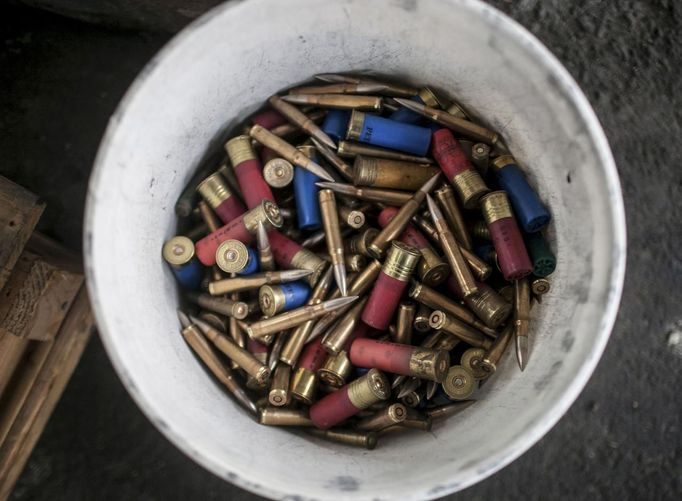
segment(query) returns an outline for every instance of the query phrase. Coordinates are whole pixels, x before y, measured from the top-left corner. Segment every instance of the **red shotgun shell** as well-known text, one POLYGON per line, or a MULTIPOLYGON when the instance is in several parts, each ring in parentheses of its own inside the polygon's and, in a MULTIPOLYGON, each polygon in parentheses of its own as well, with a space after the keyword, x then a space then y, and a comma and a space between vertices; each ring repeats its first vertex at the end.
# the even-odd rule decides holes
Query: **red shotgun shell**
POLYGON ((251 119, 252 124, 261 126, 264 128, 269 130, 284 124, 289 123, 287 119, 277 111, 273 109, 268 109, 254 115, 251 119))
POLYGON ((327 262, 316 254, 305 248, 278 231, 273 230, 268 232, 269 241, 275 261, 280 268, 285 269, 305 269, 313 271, 306 279, 311 286, 314 286, 326 267, 327 262))
POLYGON ((274 202, 275 198, 269 186, 264 179, 262 173, 262 167, 255 153, 251 144, 251 138, 245 135, 241 135, 230 140, 224 145, 230 159, 247 206, 250 209, 255 207, 266 199, 274 202))
POLYGON ((326 360, 328 355, 321 342, 321 338, 317 338, 306 345, 301 354, 291 382, 291 393, 293 397, 309 405, 311 404, 317 387, 317 372, 323 365, 326 360))
POLYGON ((481 206, 497 255, 499 265, 505 279, 510 281, 520 279, 531 273, 533 268, 517 223, 513 215, 509 201, 504 191, 496 191, 481 197, 481 206))

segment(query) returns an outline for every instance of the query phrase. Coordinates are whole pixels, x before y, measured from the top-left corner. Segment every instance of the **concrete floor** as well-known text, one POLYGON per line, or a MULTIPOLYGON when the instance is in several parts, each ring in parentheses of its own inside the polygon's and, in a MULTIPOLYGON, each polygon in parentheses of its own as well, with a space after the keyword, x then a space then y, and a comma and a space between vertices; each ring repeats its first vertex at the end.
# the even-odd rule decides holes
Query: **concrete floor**
MULTIPOLYGON (((679 499, 682 493, 682 442, 680 435, 682 400, 678 397, 682 363, 682 265, 678 250, 682 244, 682 170, 682 103, 679 74, 682 63, 682 6, 670 1, 574 2, 522 0, 515 2, 491 1, 533 32, 559 57, 581 85, 605 127, 621 174, 628 222, 629 263, 620 315, 604 356, 586 389, 561 422, 541 441, 518 460, 486 481, 445 499, 679 499)), ((120 97, 142 66, 170 37, 166 34, 97 27, 28 8, 4 4, 0 9, 0 30, 3 42, 0 52, 0 173, 44 196, 49 204, 39 228, 74 248, 80 248, 81 219, 88 175, 102 132, 120 97)), ((88 348, 14 492, 13 500, 148 499, 261 499, 221 481, 186 458, 156 431, 129 398, 110 364, 97 337, 88 348)))

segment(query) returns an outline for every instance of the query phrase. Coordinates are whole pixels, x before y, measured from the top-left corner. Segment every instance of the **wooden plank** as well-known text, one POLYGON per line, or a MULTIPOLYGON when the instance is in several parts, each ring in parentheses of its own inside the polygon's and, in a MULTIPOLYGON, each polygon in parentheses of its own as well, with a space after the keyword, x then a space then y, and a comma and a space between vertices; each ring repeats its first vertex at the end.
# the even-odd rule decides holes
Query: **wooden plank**
POLYGON ((83 276, 60 269, 33 253, 25 251, 17 262, 13 273, 2 291, 2 303, 0 303, 0 335, 9 333, 18 337, 44 341, 54 337, 83 281, 83 276))
POLYGON ((0 175, 0 289, 3 288, 26 244, 45 207, 44 203, 34 194, 0 175))
POLYGON ((31 340, 19 338, 9 333, 0 334, 0 395, 2 395, 12 378, 12 376, 23 357, 24 353, 31 340))
POLYGON ((64 389, 86 345, 94 325, 94 318, 88 302, 86 288, 82 287, 56 337, 52 347, 39 372, 31 390, 0 448, 0 500, 7 499, 27 461, 64 389))

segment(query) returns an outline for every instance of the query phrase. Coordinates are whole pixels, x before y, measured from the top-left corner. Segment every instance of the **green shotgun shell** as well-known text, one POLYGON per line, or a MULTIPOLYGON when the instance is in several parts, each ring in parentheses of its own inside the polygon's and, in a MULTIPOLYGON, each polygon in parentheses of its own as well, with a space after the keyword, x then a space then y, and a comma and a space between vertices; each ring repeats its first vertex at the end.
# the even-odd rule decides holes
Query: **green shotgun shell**
POLYGON ((530 256, 533 267, 533 275, 543 278, 548 276, 554 272, 556 267, 556 258, 549 246, 548 242, 540 232, 525 234, 525 240, 527 249, 530 256))

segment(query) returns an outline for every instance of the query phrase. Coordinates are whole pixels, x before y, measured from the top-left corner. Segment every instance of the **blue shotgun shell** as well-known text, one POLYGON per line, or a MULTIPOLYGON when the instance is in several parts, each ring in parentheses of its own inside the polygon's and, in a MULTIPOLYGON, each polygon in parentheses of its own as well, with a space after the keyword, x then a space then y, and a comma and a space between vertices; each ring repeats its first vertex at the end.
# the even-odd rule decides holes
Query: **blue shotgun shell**
MULTIPOLYGON (((315 230, 320 229, 322 225, 320 209, 318 199, 319 188, 316 183, 322 181, 319 177, 300 167, 296 166, 294 170, 294 191, 298 222, 298 228, 301 230, 315 230)), ((315 147, 306 145, 297 148, 306 155, 317 162, 317 151, 315 147)))
POLYGON ((268 285, 262 286, 259 290, 259 305, 264 315, 271 317, 281 312, 294 309, 304 305, 307 301, 311 293, 311 288, 305 282, 298 281, 277 285, 268 285))
MULTIPOLYGON (((388 117, 392 120, 404 123, 415 124, 423 124, 427 121, 424 116, 404 107, 401 107, 388 117)), ((434 93, 427 87, 421 89, 417 95, 411 97, 410 100, 433 108, 440 107, 440 103, 434 93)))
POLYGON ((345 138, 351 113, 351 110, 331 109, 328 111, 322 126, 322 130, 333 140, 337 143, 345 138))
POLYGON ((191 291, 199 289, 204 275, 204 267, 198 260, 195 255, 194 243, 189 238, 182 236, 176 236, 165 242, 162 253, 164 258, 169 265, 178 283, 183 289, 191 291))
POLYGON ((255 250, 250 247, 247 247, 248 257, 245 267, 240 271, 236 273, 239 275, 250 275, 259 271, 259 266, 258 257, 255 250))
POLYGON ((534 190, 528 183, 524 175, 517 165, 512 155, 502 155, 492 160, 492 168, 496 174, 498 184, 507 194, 519 223, 525 232, 530 233, 539 231, 548 225, 551 219, 551 215, 534 190))
POLYGON ((392 149, 424 157, 428 153, 431 141, 432 130, 429 128, 403 123, 353 110, 350 119, 346 136, 347 139, 358 141, 373 145, 392 149))

